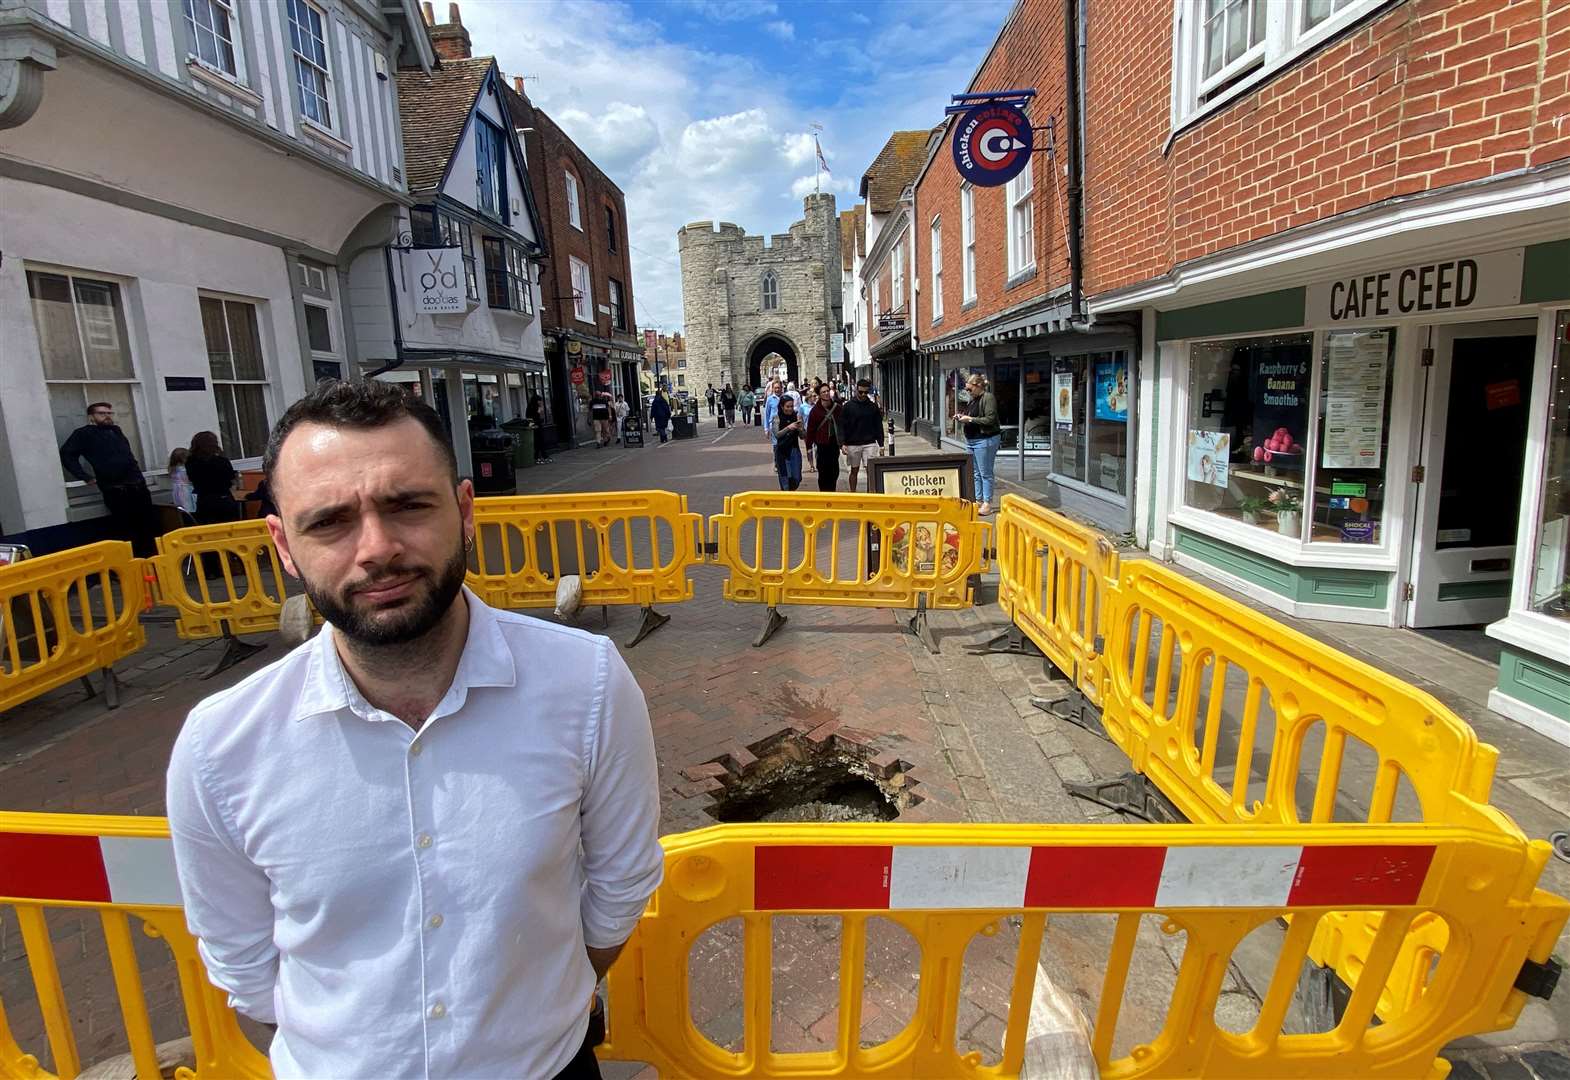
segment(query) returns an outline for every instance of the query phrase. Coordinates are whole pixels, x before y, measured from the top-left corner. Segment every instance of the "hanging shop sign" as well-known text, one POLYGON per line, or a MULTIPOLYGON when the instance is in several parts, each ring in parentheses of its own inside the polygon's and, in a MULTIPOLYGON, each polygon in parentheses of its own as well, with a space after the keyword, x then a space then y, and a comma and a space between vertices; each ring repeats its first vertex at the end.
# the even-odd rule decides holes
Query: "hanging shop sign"
POLYGON ((598 380, 601 385, 608 386, 612 383, 614 377, 610 369, 603 369, 598 374, 598 380))
POLYGON ((570 370, 569 377, 571 382, 575 385, 582 385, 586 382, 587 376, 587 372, 585 368, 581 366, 576 366, 570 370))
POLYGON ((844 352, 845 336, 842 332, 830 334, 829 351, 829 362, 833 365, 841 365, 844 361, 844 352))
POLYGON ((467 311, 467 290, 461 248, 418 249, 410 253, 413 261, 413 287, 416 312, 423 314, 460 314, 467 311))
POLYGON ((1001 186, 1017 176, 1028 165, 1033 149, 1033 133, 1029 119, 1019 106, 1006 102, 990 102, 975 107, 964 113, 955 127, 952 143, 953 160, 962 180, 981 187, 1001 186))
POLYGON ((1364 320, 1519 305, 1525 249, 1518 248, 1478 255, 1458 255, 1419 264, 1340 278, 1308 286, 1306 298, 1306 321, 1309 326, 1364 320))

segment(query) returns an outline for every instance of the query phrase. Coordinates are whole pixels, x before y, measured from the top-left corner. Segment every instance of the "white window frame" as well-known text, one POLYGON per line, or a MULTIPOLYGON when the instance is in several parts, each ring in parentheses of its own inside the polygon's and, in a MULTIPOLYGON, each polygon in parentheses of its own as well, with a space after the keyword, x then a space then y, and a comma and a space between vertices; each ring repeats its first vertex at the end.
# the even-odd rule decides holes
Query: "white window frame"
MULTIPOLYGON (((149 463, 150 432, 145 429, 146 405, 137 352, 127 302, 127 281, 117 277, 50 265, 27 263, 24 267, 24 282, 28 274, 37 273, 67 278, 72 301, 73 319, 84 361, 84 379, 50 378, 45 370, 45 394, 52 385, 71 385, 83 388, 83 411, 80 423, 88 423, 84 407, 92 402, 84 389, 89 386, 110 385, 124 386, 132 405, 135 428, 132 449, 145 472, 149 463), (110 286, 118 294, 121 314, 125 321, 125 338, 123 346, 130 359, 131 377, 94 377, 85 365, 87 344, 76 300, 76 283, 78 279, 98 285, 110 286)), ((67 474, 62 479, 68 489, 80 489, 86 486, 67 474)), ((29 287, 29 319, 33 322, 35 337, 39 332, 29 287)))
POLYGON ((977 299, 974 187, 966 182, 961 188, 962 264, 962 303, 971 303, 977 299))
POLYGON ((331 51, 328 40, 330 19, 326 11, 307 0, 288 0, 287 11, 291 41, 292 74, 298 95, 301 119, 312 126, 334 134, 338 129, 333 91, 333 79, 331 69, 331 51), (320 90, 312 89, 312 97, 319 97, 326 112, 326 118, 313 117, 307 112, 305 87, 301 85, 302 67, 311 76, 320 76, 321 83, 320 90), (294 39, 297 35, 310 37, 313 42, 319 41, 322 53, 321 62, 302 53, 294 39), (310 24, 301 25, 296 16, 296 8, 302 8, 318 17, 321 25, 321 36, 318 40, 311 32, 310 24))
POLYGON ((574 308, 574 317, 578 320, 592 325, 596 323, 592 291, 592 278, 590 266, 575 256, 569 256, 570 273, 574 294, 573 300, 574 308))
MULTIPOLYGON (((226 80, 244 85, 246 77, 244 55, 239 29, 238 4, 233 0, 183 0, 182 9, 187 36, 187 61, 226 80), (200 54, 200 30, 195 18, 195 8, 199 5, 210 13, 216 8, 226 14, 230 36, 222 39, 229 47, 234 59, 236 69, 232 71, 223 67, 221 63, 206 60, 200 54)), ((215 39, 220 38, 215 23, 212 32, 215 39)))
POLYGON ((905 295, 904 244, 905 237, 901 236, 893 247, 891 258, 891 310, 897 312, 906 309, 905 295))
POLYGON ((583 231, 580 194, 577 179, 571 171, 564 170, 566 186, 569 225, 581 232, 583 231))
POLYGON ((935 322, 943 317, 942 274, 943 270, 942 259, 943 255, 942 248, 941 215, 934 215, 930 224, 931 290, 931 321, 935 322))
POLYGON ((342 359, 340 347, 341 337, 336 323, 334 307, 330 302, 305 297, 302 301, 303 307, 316 309, 323 312, 327 320, 330 348, 325 351, 318 350, 309 341, 309 325, 305 327, 308 347, 313 358, 330 359, 342 359))
MULTIPOLYGON (((275 415, 272 402, 271 366, 262 329, 264 322, 264 307, 262 302, 252 298, 202 291, 198 293, 198 304, 205 300, 220 302, 224 305, 243 305, 252 309, 257 335, 257 348, 262 367, 261 379, 235 377, 220 379, 212 371, 210 357, 207 364, 215 410, 217 406, 220 389, 238 386, 256 386, 261 388, 264 419, 262 446, 250 448, 225 444, 224 451, 235 462, 260 462, 265 450, 266 439, 275 415), (254 448, 255 453, 247 454, 238 451, 254 448)), ((225 309, 224 325, 233 370, 233 347, 227 314, 225 309)), ((238 419, 239 411, 236 403, 233 408, 238 419)))
POLYGON ((878 321, 880 313, 881 285, 881 266, 878 272, 874 273, 871 280, 870 297, 870 310, 873 334, 878 334, 878 321))
POLYGON ((1033 163, 1028 161, 1023 170, 1006 187, 1006 217, 1008 276, 1010 280, 1035 269, 1036 262, 1035 249, 1033 163))
POLYGON ((608 297, 610 300, 612 329, 625 331, 630 328, 627 321, 626 302, 626 292, 625 285, 616 278, 607 278, 608 297))
POLYGON ((1203 76, 1205 4, 1200 0, 1173 0, 1174 60, 1172 87, 1172 125, 1174 133, 1254 88, 1282 68, 1372 12, 1390 6, 1398 0, 1353 0, 1312 28, 1304 29, 1308 0, 1266 0, 1264 7, 1266 23, 1263 42, 1208 79, 1203 76))

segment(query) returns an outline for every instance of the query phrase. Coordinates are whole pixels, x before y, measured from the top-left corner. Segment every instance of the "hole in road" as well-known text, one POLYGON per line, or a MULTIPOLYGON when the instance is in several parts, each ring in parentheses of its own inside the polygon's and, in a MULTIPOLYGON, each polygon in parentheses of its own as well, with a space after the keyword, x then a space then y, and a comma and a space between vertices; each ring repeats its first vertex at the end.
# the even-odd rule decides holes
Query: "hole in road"
POLYGON ((905 763, 899 762, 885 774, 857 753, 839 748, 831 737, 816 745, 802 736, 794 735, 750 748, 758 759, 739 773, 733 771, 720 779, 723 789, 714 793, 714 802, 706 811, 720 822, 874 822, 892 820, 922 798, 910 789, 905 763))

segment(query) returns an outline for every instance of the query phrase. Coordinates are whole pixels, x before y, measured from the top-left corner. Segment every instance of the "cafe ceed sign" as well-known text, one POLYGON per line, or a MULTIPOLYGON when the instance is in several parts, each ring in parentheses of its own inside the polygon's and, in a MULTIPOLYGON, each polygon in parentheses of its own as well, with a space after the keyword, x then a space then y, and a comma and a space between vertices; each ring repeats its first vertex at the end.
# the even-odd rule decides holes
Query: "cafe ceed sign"
POLYGON ((1520 302, 1524 249, 1518 248, 1478 255, 1458 255, 1409 266, 1342 277, 1306 288, 1306 324, 1311 326, 1444 313, 1515 305, 1520 302))

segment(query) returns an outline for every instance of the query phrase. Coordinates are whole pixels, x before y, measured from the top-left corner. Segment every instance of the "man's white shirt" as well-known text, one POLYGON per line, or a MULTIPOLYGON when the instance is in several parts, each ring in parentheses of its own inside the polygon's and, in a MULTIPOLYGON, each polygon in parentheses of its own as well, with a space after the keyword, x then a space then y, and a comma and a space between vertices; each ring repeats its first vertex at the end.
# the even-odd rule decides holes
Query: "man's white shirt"
POLYGON ((193 708, 176 743, 168 777, 168 810, 187 919, 212 980, 241 1012, 280 1027, 269 1054, 278 1077, 550 1077, 567 1064, 583 1043, 594 978, 584 947, 616 947, 629 936, 662 874, 655 758, 645 698, 612 642, 602 637, 488 607, 467 591, 469 635, 451 685, 419 732, 366 702, 340 663, 330 627, 276 663, 193 708))

